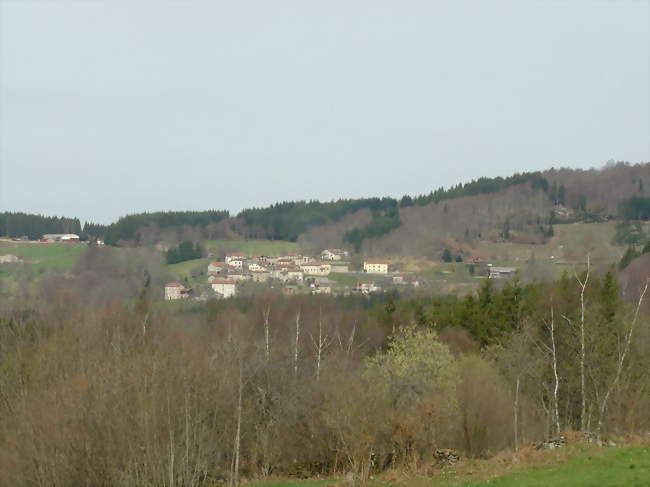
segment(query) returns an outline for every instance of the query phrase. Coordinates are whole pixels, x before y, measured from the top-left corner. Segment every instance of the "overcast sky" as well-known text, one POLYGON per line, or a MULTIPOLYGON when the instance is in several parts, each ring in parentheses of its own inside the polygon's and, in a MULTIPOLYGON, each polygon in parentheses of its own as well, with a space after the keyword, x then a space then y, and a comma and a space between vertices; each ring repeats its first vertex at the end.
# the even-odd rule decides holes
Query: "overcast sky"
POLYGON ((0 1, 0 210, 61 214, 105 223, 127 213, 176 209, 240 209, 284 200, 417 194, 482 176, 494 176, 564 165, 585 168, 603 165, 607 160, 650 161, 650 2, 569 2, 365 1, 294 2, 158 1, 0 1))

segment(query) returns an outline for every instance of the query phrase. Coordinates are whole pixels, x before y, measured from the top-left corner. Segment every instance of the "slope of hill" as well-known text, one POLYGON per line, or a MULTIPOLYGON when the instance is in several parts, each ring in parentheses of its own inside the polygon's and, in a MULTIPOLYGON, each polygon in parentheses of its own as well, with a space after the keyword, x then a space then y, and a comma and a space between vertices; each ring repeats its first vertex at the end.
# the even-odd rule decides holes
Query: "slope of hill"
MULTIPOLYGON (((399 200, 391 198, 342 199, 330 202, 304 201, 278 203, 265 208, 250 208, 232 217, 225 211, 175 211, 127 215, 111 225, 86 224, 83 229, 84 236, 104 238, 109 245, 149 245, 161 242, 175 244, 183 240, 246 239, 265 239, 298 242, 305 248, 343 247, 369 255, 432 256, 449 246, 458 247, 485 242, 543 243, 552 235, 554 224, 575 221, 602 221, 615 218, 634 219, 650 219, 650 201, 645 188, 650 192, 650 163, 635 164, 617 163, 593 170, 551 169, 543 172, 516 174, 510 177, 482 178, 446 189, 441 188, 424 195, 403 197, 399 200)), ((0 220, 0 233, 13 236, 27 234, 34 237, 53 224, 58 228, 67 225, 78 226, 78 219, 52 219, 35 215, 3 214, 0 220)))
MULTIPOLYGON (((443 248, 450 246, 474 245, 482 241, 496 242, 543 243, 553 234, 553 224, 576 221, 600 221, 618 217, 622 205, 631 198, 646 200, 645 188, 650 179, 650 163, 631 165, 621 163, 598 170, 585 171, 565 169, 547 171, 541 174, 542 179, 537 178, 509 186, 496 192, 454 197, 419 205, 401 206, 399 212, 401 225, 388 234, 364 240, 362 248, 363 253, 371 255, 438 255, 443 248), (539 184, 540 179, 548 184, 539 184)), ((332 245, 344 229, 333 225, 324 225, 311 229, 300 237, 303 245, 317 247, 332 245)))

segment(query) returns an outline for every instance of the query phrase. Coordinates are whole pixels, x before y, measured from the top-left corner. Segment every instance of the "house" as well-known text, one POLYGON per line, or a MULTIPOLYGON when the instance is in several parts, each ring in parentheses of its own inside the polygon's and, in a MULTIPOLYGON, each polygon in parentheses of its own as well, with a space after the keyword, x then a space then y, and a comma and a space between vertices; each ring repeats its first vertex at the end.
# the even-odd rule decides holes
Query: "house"
POLYGON ((248 265, 248 269, 253 272, 264 271, 268 270, 267 269, 267 268, 259 263, 253 262, 249 262, 248 265))
POLYGON ((517 269, 512 267, 502 267, 494 266, 488 263, 488 272, 489 278, 494 279, 506 277, 510 277, 516 273, 517 269))
POLYGON ((22 263, 23 261, 22 257, 12 254, 0 254, 0 264, 5 263, 22 263))
POLYGON ((229 265, 238 269, 243 269, 245 260, 246 259, 237 257, 238 258, 231 258, 229 261, 227 257, 225 262, 229 265))
POLYGON ((229 253, 231 254, 226 254, 225 259, 225 263, 233 265, 230 260, 245 260, 246 256, 242 253, 229 253))
POLYGON ((379 274, 388 274, 388 262, 383 260, 372 259, 368 259, 364 261, 363 268, 364 272, 368 273, 379 274))
POLYGON ((80 239, 79 235, 73 234, 65 234, 61 236, 60 241, 64 243, 75 243, 80 241, 80 239))
POLYGON ((346 251, 341 249, 326 249, 321 252, 321 259, 326 260, 335 261, 342 260, 343 257, 346 257, 350 254, 346 251))
POLYGON ((394 276, 393 275, 392 280, 393 284, 406 284, 405 276, 403 274, 399 274, 394 276))
POLYGON ((364 294, 368 294, 381 291, 381 287, 376 285, 374 282, 361 282, 356 284, 355 291, 364 294))
POLYGON ((302 270, 298 267, 294 267, 292 268, 288 268, 287 271, 287 277, 289 280, 302 281, 304 277, 304 274, 302 270))
POLYGON ((208 268, 208 274, 217 274, 221 273, 225 271, 227 267, 227 263, 218 261, 214 261, 209 263, 208 268))
POLYGON ((244 281, 249 281, 253 278, 250 272, 241 270, 235 270, 231 272, 229 272, 227 276, 229 280, 233 280, 237 282, 244 281))
POLYGON ((310 293, 315 295, 316 294, 330 294, 332 293, 331 288, 330 286, 325 286, 316 284, 312 284, 310 287, 310 293))
POLYGON ((186 288, 180 283, 176 282, 172 282, 166 284, 164 288, 165 300, 170 300, 189 299, 191 292, 191 288, 186 288))
POLYGON ((328 275, 331 271, 331 264, 324 262, 318 262, 314 261, 299 265, 304 274, 313 275, 328 275))
POLYGON ((213 290, 219 297, 224 298, 228 298, 236 295, 236 281, 231 279, 223 280, 215 279, 210 282, 211 286, 213 290))
POLYGON ((254 282, 266 282, 270 279, 271 275, 269 272, 261 270, 256 270, 258 271, 252 271, 251 274, 253 283, 254 282))

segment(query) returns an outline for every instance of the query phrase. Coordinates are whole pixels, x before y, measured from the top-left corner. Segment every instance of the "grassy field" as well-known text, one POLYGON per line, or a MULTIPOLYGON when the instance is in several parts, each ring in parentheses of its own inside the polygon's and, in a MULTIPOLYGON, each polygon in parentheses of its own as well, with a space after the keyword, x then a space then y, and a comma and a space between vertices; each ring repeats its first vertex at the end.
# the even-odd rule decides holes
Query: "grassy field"
MULTIPOLYGON (((555 235, 544 244, 528 244, 512 242, 501 242, 481 241, 472 246, 463 245, 463 249, 473 257, 497 266, 517 267, 523 279, 556 279, 566 270, 573 274, 574 269, 584 266, 587 254, 590 254, 592 265, 600 271, 610 268, 619 262, 627 247, 613 243, 617 222, 579 223, 554 226, 555 235)), ((470 274, 466 263, 443 263, 439 261, 414 258, 395 259, 404 262, 403 271, 414 272, 420 275, 432 286, 442 292, 459 289, 465 286, 469 288, 480 285, 480 280, 470 274)))
MULTIPOLYGON (((517 462, 501 459, 466 461, 454 466, 435 470, 428 476, 390 472, 378 476, 368 482, 368 487, 650 487, 650 447, 642 446, 604 449, 591 446, 579 445, 566 450, 529 452, 532 458, 526 458, 522 454, 517 462)), ((309 487, 342 486, 343 482, 339 480, 276 480, 263 483, 248 484, 253 487, 309 487)))
POLYGON ((650 486, 650 447, 631 447, 601 450, 587 449, 579 453, 569 456, 566 460, 555 465, 536 466, 524 468, 519 471, 509 474, 476 482, 444 482, 440 484, 433 483, 432 486, 493 487, 644 487, 650 486))
POLYGON ((41 270, 50 268, 68 271, 73 268, 79 255, 87 248, 85 244, 81 243, 53 243, 47 244, 20 242, 0 241, 0 253, 9 253, 21 256, 32 269, 37 272, 41 270))
POLYGON ((208 251, 217 256, 227 252, 240 252, 250 257, 257 255, 279 255, 285 253, 300 252, 300 248, 298 244, 294 242, 271 240, 209 240, 202 243, 208 251))

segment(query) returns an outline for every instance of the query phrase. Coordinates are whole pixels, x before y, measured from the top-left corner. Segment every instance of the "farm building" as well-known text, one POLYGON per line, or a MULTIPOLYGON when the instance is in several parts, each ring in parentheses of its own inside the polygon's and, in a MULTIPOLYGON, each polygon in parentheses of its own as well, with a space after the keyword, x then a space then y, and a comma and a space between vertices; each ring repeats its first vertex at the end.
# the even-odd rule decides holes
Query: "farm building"
POLYGON ((324 262, 309 262, 301 265, 300 267, 304 274, 313 275, 329 275, 332 267, 331 264, 324 262))
POLYGON ((364 272, 368 273, 379 274, 388 274, 388 262, 383 260, 368 259, 364 261, 363 268, 364 272))
POLYGON ((321 252, 321 259, 326 260, 335 261, 342 260, 343 257, 347 257, 349 255, 348 251, 340 249, 326 249, 321 252))
POLYGON ((173 300, 186 299, 190 297, 191 292, 191 288, 185 288, 181 283, 175 282, 167 283, 164 288, 165 292, 165 300, 173 300))
POLYGON ((211 280, 210 284, 211 284, 213 291, 219 296, 223 298, 228 298, 236 295, 236 280, 211 280))
POLYGON ((41 237, 40 242, 46 242, 44 243, 55 242, 73 243, 81 241, 79 235, 73 234, 46 234, 41 237))
POLYGON ((516 273, 517 269, 513 267, 503 267, 493 266, 489 263, 488 266, 489 278, 494 279, 513 276, 516 273))

